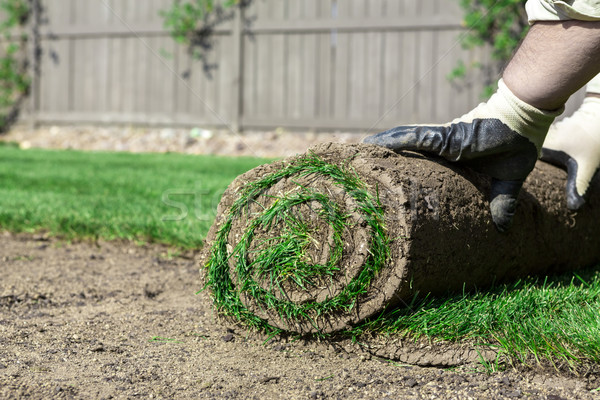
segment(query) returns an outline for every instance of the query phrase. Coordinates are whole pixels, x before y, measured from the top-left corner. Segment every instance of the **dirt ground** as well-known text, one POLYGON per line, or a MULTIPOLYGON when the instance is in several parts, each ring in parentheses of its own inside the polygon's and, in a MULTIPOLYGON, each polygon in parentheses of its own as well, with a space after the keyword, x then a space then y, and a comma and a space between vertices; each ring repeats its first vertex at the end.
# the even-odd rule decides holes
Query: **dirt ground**
POLYGON ((268 341, 216 319, 207 296, 195 294, 200 284, 196 253, 174 254, 167 247, 116 242, 71 243, 38 235, 0 234, 0 399, 94 398, 261 399, 581 399, 599 398, 600 378, 596 375, 578 377, 539 370, 516 371, 510 368, 488 375, 476 364, 442 368, 414 366, 373 357, 348 342, 333 343, 275 338, 268 341))

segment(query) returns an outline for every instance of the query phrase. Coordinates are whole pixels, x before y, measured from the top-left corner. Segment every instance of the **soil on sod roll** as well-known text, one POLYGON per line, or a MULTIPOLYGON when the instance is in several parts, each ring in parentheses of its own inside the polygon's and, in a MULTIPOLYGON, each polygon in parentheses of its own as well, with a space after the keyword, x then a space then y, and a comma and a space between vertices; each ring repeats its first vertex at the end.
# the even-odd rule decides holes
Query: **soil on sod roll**
POLYGON ((533 275, 592 265, 600 260, 600 239, 596 222, 600 215, 599 196, 591 196, 592 201, 577 213, 566 210, 564 194, 564 172, 540 162, 524 186, 512 229, 507 233, 498 232, 492 222, 488 207, 489 178, 462 167, 409 152, 400 154, 371 145, 347 145, 330 143, 315 146, 305 154, 253 169, 237 178, 226 191, 219 206, 216 220, 209 233, 202 259, 202 272, 218 309, 225 315, 259 328, 278 329, 300 333, 333 332, 348 329, 390 307, 400 306, 416 295, 442 295, 533 275), (573 243, 582 243, 577 252, 573 253, 573 243))

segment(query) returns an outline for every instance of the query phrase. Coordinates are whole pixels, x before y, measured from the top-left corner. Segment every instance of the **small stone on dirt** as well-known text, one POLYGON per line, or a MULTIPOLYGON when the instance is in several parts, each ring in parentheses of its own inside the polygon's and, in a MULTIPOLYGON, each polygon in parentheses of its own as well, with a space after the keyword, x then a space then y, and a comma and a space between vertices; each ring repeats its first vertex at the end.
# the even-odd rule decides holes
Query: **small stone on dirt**
POLYGON ((549 394, 546 398, 546 400, 568 400, 560 396, 552 394, 549 394))
POLYGON ((235 336, 231 333, 228 333, 222 337, 222 340, 225 342, 229 342, 233 341, 234 337, 235 336))
POLYGON ((269 383, 275 383, 275 384, 279 383, 280 379, 280 377, 276 376, 267 376, 269 377, 264 377, 259 381, 264 384, 269 383))
POLYGON ((405 383, 408 387, 412 388, 418 385, 418 383, 415 379, 409 378, 405 383))
POLYGON ((520 390, 516 390, 511 392, 510 392, 506 394, 507 397, 514 398, 521 398, 523 396, 521 391, 520 390))
POLYGON ((149 285, 151 284, 146 284, 144 288, 144 294, 147 298, 152 299, 156 298, 159 295, 164 292, 163 288, 155 286, 149 285))
POLYGON ((103 352, 105 350, 103 344, 102 345, 101 343, 94 346, 90 349, 90 351, 95 352, 103 352))

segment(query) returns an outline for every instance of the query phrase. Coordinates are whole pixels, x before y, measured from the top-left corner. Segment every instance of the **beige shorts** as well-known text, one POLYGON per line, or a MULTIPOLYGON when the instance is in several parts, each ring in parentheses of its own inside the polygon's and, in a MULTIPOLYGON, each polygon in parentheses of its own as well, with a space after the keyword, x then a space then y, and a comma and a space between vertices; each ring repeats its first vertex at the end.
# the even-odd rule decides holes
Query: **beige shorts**
POLYGON ((528 0, 526 6, 529 22, 542 21, 572 20, 593 21, 600 21, 600 0, 528 0))

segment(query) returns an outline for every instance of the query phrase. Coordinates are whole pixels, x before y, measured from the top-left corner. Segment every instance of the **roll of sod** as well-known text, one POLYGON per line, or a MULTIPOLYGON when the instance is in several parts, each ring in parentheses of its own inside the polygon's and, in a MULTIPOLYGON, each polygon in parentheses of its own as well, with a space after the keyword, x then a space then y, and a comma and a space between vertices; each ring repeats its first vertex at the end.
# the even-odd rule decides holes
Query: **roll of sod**
POLYGON ((524 186, 512 229, 503 235, 494 228, 488 209, 489 179, 467 169, 439 160, 432 160, 415 153, 396 154, 386 149, 368 145, 331 144, 317 145, 305 154, 258 167, 238 177, 224 193, 203 250, 201 274, 220 315, 259 329, 277 329, 301 333, 328 333, 349 329, 391 307, 401 307, 418 295, 443 295, 454 292, 488 287, 493 283, 590 265, 600 261, 600 193, 592 197, 589 204, 577 213, 567 211, 564 195, 565 172, 540 162, 524 186))

